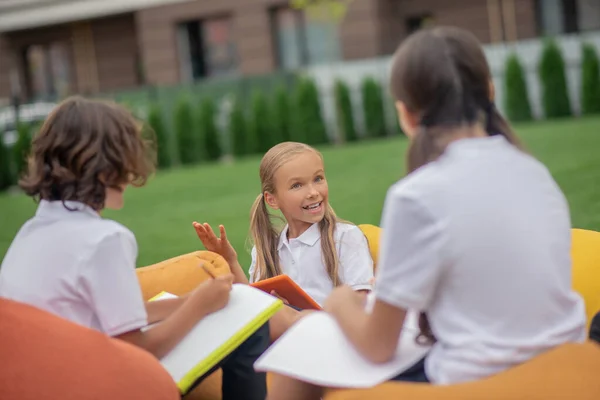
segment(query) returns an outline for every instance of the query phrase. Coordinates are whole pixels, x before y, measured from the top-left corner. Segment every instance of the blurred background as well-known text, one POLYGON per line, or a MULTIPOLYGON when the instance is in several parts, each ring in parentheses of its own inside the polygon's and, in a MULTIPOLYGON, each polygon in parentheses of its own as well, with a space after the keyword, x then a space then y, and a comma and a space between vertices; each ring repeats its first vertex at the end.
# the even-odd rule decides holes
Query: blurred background
POLYGON ((532 152, 548 165, 570 201, 575 226, 600 229, 600 116, 600 76, 597 57, 600 49, 600 0, 82 0, 0 0, 0 192, 0 257, 4 253, 19 226, 33 213, 35 204, 21 195, 16 185, 33 134, 56 103, 70 95, 116 99, 153 127, 159 143, 159 172, 147 188, 128 192, 128 205, 121 213, 106 213, 133 229, 140 242, 140 264, 147 264, 199 248, 190 222, 225 223, 244 263, 250 259, 244 250, 250 204, 260 189, 257 164, 268 147, 287 139, 313 144, 324 151, 332 193, 332 203, 342 217, 357 223, 379 223, 382 202, 388 186, 403 175, 403 151, 407 143, 398 125, 387 86, 390 57, 402 40, 417 29, 448 24, 470 30, 483 43, 496 86, 496 105, 515 125, 532 152))

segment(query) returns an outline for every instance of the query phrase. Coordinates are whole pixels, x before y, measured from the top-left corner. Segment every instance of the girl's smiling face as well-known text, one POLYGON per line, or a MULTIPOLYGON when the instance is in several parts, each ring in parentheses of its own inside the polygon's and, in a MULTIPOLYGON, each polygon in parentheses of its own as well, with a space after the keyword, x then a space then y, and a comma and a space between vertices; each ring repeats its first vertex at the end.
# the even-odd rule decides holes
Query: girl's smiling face
POLYGON ((325 176, 323 161, 316 152, 306 151, 292 158, 278 169, 274 175, 275 193, 264 192, 266 203, 274 209, 281 210, 289 226, 288 233, 290 238, 299 236, 313 224, 319 222, 323 219, 328 202, 328 186, 325 176))

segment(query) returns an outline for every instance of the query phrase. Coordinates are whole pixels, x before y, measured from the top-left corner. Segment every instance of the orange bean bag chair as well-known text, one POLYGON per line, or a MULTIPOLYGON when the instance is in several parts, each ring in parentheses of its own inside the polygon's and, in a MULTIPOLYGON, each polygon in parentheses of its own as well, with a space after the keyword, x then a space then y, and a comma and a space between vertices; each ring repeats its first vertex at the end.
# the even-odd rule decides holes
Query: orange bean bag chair
POLYGON ((5 400, 128 400, 133 399, 156 400, 176 400, 180 398, 177 387, 170 376, 152 355, 127 343, 63 319, 34 307, 0 298, 0 359, 2 363, 0 370, 0 399, 5 400))

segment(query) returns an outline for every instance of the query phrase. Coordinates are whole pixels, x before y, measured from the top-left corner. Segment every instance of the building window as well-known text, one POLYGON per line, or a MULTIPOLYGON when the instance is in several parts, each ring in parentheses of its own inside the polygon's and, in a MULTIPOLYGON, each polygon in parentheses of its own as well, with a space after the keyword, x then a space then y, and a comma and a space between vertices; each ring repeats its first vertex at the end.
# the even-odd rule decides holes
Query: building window
POLYGON ((53 100, 63 98, 67 96, 73 91, 72 82, 72 75, 70 54, 68 44, 61 42, 55 42, 50 44, 38 45, 33 45, 26 47, 23 53, 26 77, 26 85, 28 96, 31 100, 53 100))
POLYGON ((575 33, 588 30, 595 30, 600 29, 600 0, 537 0, 536 4, 539 34, 545 36, 551 36, 563 34, 575 33))
POLYGON ((231 17, 222 17, 188 22, 178 25, 178 40, 182 79, 189 81, 209 77, 228 76, 237 74, 238 68, 237 52, 233 37, 231 17))
POLYGON ((339 25, 335 22, 308 15, 301 11, 287 7, 282 7, 271 10, 271 19, 273 36, 278 65, 280 68, 291 69, 303 66, 339 61, 341 56, 338 31, 339 25))
POLYGON ((408 17, 406 20, 406 26, 407 34, 411 34, 417 30, 429 28, 434 25, 434 19, 431 13, 427 13, 408 17))

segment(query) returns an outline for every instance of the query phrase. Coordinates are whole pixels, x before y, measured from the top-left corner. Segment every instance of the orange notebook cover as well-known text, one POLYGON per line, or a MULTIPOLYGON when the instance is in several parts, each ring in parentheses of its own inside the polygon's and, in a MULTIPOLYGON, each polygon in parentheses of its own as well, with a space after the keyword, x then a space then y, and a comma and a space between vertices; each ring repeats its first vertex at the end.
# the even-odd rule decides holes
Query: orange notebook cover
POLYGON ((304 309, 321 310, 321 308, 317 302, 313 299, 296 283, 287 275, 281 275, 250 284, 254 287, 268 293, 274 290, 280 296, 286 299, 290 305, 304 309))

